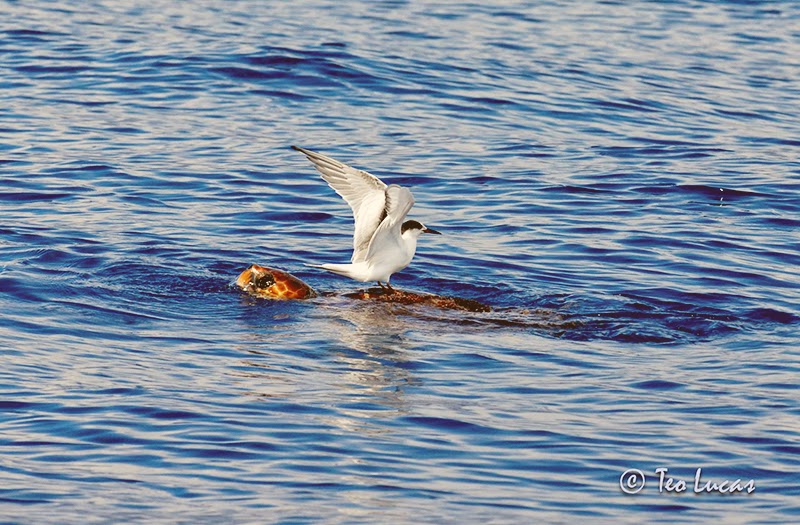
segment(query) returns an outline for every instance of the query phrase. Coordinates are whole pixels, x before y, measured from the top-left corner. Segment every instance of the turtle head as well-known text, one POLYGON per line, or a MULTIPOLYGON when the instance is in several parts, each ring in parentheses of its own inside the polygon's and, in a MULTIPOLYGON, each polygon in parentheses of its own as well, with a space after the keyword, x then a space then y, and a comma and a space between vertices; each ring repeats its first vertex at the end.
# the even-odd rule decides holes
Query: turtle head
POLYGON ((256 264, 253 264, 242 272, 237 279, 236 284, 243 290, 251 293, 268 287, 275 283, 274 277, 270 271, 256 264))

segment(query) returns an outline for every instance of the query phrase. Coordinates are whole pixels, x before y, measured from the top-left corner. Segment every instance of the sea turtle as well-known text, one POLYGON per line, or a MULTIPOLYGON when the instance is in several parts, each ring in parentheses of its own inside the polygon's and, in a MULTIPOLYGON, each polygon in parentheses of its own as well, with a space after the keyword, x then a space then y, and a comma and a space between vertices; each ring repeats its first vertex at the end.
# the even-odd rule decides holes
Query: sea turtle
POLYGON ((259 297, 273 299, 306 299, 316 297, 316 293, 313 289, 301 280, 286 272, 272 268, 267 268, 253 264, 240 274, 235 284, 246 292, 259 297))
MULTIPOLYGON (((284 271, 252 264, 240 274, 236 281, 236 285, 248 294, 267 299, 308 299, 319 296, 311 287, 298 278, 284 271)), ((461 310, 476 312, 491 312, 491 307, 474 300, 455 297, 442 296, 403 291, 395 289, 373 287, 365 290, 343 294, 347 298, 405 304, 425 304, 444 309, 461 310)))

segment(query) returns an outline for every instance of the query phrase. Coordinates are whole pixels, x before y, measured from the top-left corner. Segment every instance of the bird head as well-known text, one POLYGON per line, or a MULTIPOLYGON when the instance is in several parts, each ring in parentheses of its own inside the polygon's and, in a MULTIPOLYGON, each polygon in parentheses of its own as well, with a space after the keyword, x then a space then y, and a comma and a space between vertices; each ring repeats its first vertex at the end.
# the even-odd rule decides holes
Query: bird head
POLYGON ((401 235, 405 236, 410 235, 417 239, 422 233, 436 234, 440 235, 441 233, 438 231, 428 228, 420 222, 413 220, 408 220, 403 223, 401 229, 401 235))

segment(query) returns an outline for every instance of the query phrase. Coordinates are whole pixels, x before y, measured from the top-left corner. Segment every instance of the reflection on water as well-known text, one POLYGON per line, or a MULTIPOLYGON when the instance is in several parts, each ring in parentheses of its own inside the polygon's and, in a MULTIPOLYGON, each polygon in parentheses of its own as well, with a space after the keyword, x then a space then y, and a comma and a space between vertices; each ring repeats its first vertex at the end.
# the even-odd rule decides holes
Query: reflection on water
MULTIPOLYGON (((340 389, 343 402, 338 408, 346 417, 323 418, 324 422, 354 431, 375 432, 367 423, 372 418, 393 419, 409 411, 404 394, 406 387, 419 382, 413 377, 413 367, 406 354, 409 326, 393 305, 334 298, 324 298, 312 306, 311 320, 305 327, 315 333, 298 334, 296 324, 284 325, 262 315, 246 321, 252 342, 239 349, 253 357, 242 360, 242 369, 235 373, 241 386, 246 381, 249 394, 260 397, 293 399, 299 397, 309 402, 315 391, 331 388, 340 389), (314 350, 292 355, 293 351, 276 351, 275 348, 291 348, 293 339, 298 337, 311 338, 320 342, 314 350), (287 365, 286 361, 295 358, 305 358, 304 365, 287 365), (320 384, 308 384, 309 373, 320 384), (325 365, 313 365, 314 360, 325 365)), ((271 308, 262 300, 248 306, 252 309, 271 308)))
POLYGON ((407 352, 409 345, 416 344, 408 339, 409 326, 402 316, 398 316, 395 307, 391 305, 364 303, 345 304, 347 300, 325 306, 319 315, 328 317, 326 332, 336 339, 334 348, 341 347, 346 350, 334 350, 338 360, 347 365, 347 371, 341 378, 338 386, 354 395, 366 398, 368 405, 374 403, 385 407, 389 412, 371 412, 369 407, 361 408, 356 404, 344 410, 355 417, 395 418, 409 412, 408 402, 404 394, 409 385, 418 383, 413 374, 413 367, 407 352))

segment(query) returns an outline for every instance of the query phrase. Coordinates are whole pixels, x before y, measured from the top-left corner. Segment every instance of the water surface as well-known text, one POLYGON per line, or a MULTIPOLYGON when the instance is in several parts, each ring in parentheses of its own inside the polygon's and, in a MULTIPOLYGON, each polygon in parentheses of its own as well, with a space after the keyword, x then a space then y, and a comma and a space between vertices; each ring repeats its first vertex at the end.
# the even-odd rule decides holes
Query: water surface
POLYGON ((790 2, 505 2, 488 6, 464 2, 128 2, 92 1, 69 4, 3 1, 0 27, 0 517, 8 523, 190 523, 561 522, 577 518, 593 522, 782 523, 798 521, 800 262, 800 88, 800 9, 790 2), (396 287, 481 300, 496 307, 492 314, 464 314, 327 297, 305 302, 272 302, 244 297, 231 283, 251 262, 291 271, 322 291, 347 292, 361 285, 303 266, 350 258, 350 211, 291 144, 317 150, 415 190, 413 217, 445 234, 422 239, 413 265, 392 278, 396 287), (754 494, 658 493, 656 467, 691 481, 698 466, 708 480, 756 480, 754 494), (620 475, 631 467, 646 472, 648 485, 636 496, 620 491, 620 475))

